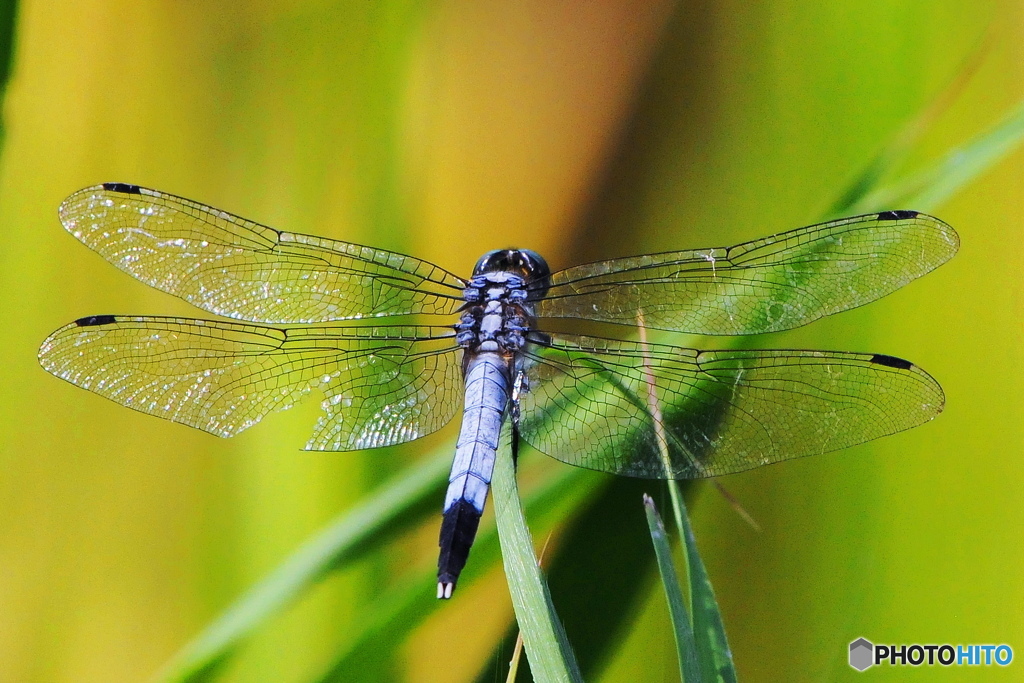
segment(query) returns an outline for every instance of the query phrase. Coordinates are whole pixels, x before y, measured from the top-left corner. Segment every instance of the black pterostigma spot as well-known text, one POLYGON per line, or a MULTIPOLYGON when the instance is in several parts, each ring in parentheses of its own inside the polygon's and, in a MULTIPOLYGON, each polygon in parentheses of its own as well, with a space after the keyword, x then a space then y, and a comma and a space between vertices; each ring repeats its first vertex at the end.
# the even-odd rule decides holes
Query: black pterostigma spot
POLYGON ((142 193, 140 187, 136 185, 124 183, 104 183, 102 186, 104 190, 127 194, 135 194, 137 195, 142 193))
POLYGON ((81 318, 75 321, 75 325, 82 327, 106 325, 116 322, 116 319, 114 315, 95 315, 81 318))
POLYGON ((908 370, 912 368, 913 364, 910 362, 900 358, 883 354, 875 354, 871 357, 870 362, 885 366, 899 369, 908 370))
POLYGON ((919 212, 912 210, 893 210, 881 212, 877 215, 877 219, 881 221, 889 221, 911 219, 919 215, 919 212))

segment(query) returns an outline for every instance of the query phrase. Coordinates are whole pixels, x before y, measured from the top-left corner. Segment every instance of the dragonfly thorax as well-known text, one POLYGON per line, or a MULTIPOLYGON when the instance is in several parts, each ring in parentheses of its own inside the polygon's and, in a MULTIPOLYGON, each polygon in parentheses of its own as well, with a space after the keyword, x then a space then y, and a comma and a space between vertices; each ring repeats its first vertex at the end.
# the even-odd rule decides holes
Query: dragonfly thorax
POLYGON ((533 320, 532 308, 528 301, 527 281, 517 274, 505 270, 474 275, 465 289, 463 295, 466 301, 460 321, 455 325, 457 342, 468 351, 510 354, 517 352, 525 345, 526 337, 533 320))

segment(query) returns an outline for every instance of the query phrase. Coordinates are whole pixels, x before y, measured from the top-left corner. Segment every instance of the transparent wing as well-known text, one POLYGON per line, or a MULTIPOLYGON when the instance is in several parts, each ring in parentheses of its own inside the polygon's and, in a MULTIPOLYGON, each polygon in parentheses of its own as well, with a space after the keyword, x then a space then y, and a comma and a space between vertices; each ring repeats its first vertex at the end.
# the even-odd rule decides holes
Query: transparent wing
POLYGON ((239 433, 272 412, 287 409, 315 389, 324 393, 323 412, 306 447, 311 450, 354 450, 402 443, 435 431, 447 423, 461 406, 461 355, 449 328, 415 327, 345 327, 335 326, 283 329, 237 323, 164 317, 92 316, 60 328, 44 341, 38 354, 41 365, 56 376, 133 409, 226 437, 239 433))
POLYGON ((77 191, 61 204, 58 215, 68 231, 111 263, 141 281, 213 313, 237 319, 271 323, 310 323, 415 313, 451 314, 460 306, 463 281, 435 265, 400 254, 312 236, 279 231, 186 199, 132 185, 109 183, 77 191))
POLYGON ((889 211, 814 225, 732 247, 664 253, 616 259, 573 267, 554 274, 547 296, 537 302, 537 314, 542 317, 594 319, 612 323, 636 325, 641 316, 646 327, 700 334, 727 335, 755 334, 789 329, 879 299, 951 259, 960 244, 955 230, 937 218, 911 211, 889 211))
POLYGON ((558 335, 545 345, 541 341, 528 349, 527 370, 529 389, 521 398, 523 439, 539 450, 567 464, 629 476, 655 478, 698 478, 738 472, 769 463, 840 449, 917 426, 935 417, 943 409, 943 394, 938 384, 921 369, 901 359, 880 355, 817 351, 765 350, 702 351, 578 336, 558 335))

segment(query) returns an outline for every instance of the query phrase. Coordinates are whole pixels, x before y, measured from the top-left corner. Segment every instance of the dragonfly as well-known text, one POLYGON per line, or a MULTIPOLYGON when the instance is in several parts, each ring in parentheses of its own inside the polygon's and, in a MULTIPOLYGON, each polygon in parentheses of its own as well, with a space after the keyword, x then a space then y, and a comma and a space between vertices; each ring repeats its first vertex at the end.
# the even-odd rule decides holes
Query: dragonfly
POLYGON ((108 183, 79 190, 60 204, 59 219, 72 235, 132 277, 228 320, 126 315, 89 315, 60 328, 43 341, 38 356, 43 367, 55 376, 128 407, 223 437, 231 437, 312 394, 321 396, 321 411, 305 449, 347 452, 401 444, 437 431, 461 412, 462 421, 442 512, 437 596, 450 599, 478 530, 503 427, 510 427, 514 446, 521 441, 569 465, 633 477, 696 479, 733 473, 794 458, 837 450, 924 424, 942 411, 945 397, 937 381, 913 363, 887 354, 805 350, 702 350, 627 338, 639 328, 704 335, 752 335, 790 329, 879 299, 946 262, 958 251, 958 234, 940 219, 910 210, 886 211, 821 223, 728 247, 665 252, 607 260, 551 271, 542 256, 525 249, 497 249, 482 256, 468 279, 411 256, 310 235, 282 232, 191 200, 130 184, 108 183), (551 331, 558 319, 592 321, 622 333, 618 339, 551 331))

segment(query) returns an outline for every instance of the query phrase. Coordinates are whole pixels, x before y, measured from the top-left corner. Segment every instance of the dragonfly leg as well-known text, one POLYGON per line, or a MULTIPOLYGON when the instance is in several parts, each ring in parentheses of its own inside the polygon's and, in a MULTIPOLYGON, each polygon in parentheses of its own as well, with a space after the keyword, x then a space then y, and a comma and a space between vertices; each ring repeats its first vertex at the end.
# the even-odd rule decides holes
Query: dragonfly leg
POLYGON ((521 416, 520 407, 520 397, 523 392, 528 390, 528 380, 524 371, 520 370, 516 374, 512 384, 512 388, 509 401, 509 410, 511 426, 511 453, 513 461, 513 466, 517 468, 520 440, 521 435, 520 428, 520 420, 521 416))

